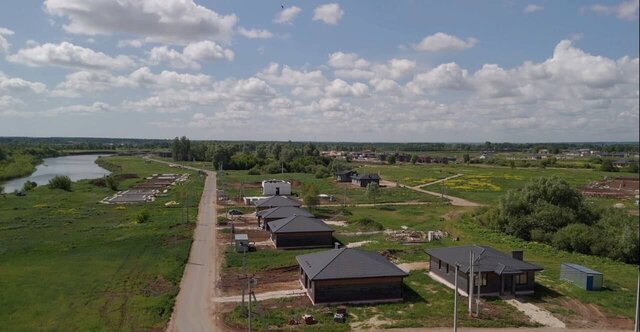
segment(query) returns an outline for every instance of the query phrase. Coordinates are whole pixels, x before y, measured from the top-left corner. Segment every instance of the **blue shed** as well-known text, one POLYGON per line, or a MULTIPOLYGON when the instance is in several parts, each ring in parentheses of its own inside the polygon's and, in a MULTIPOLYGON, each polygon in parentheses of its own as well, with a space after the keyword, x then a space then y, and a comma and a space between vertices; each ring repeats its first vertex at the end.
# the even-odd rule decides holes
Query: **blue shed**
POLYGON ((591 269, 581 265, 570 263, 562 263, 560 267, 560 279, 568 281, 578 286, 579 287, 589 291, 595 290, 599 290, 602 288, 603 280, 603 275, 602 273, 591 269))

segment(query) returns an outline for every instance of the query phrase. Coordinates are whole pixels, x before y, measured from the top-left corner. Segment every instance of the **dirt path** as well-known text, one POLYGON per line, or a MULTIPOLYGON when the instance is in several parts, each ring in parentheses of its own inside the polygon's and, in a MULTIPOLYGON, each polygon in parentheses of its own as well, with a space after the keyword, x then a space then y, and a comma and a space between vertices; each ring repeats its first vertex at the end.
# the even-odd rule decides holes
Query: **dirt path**
MULTIPOLYGON (((403 187, 409 189, 427 194, 434 196, 441 197, 448 199, 453 206, 458 206, 475 207, 482 206, 484 205, 474 202, 461 198, 447 195, 443 195, 440 193, 425 190, 419 187, 425 185, 416 186, 414 187, 408 186, 398 183, 385 180, 381 180, 381 185, 394 186, 398 185, 399 187, 403 187)), ((450 178, 461 176, 463 174, 459 174, 442 180, 443 181, 450 178)), ((438 182, 433 182, 430 184, 437 183, 438 182)))
POLYGON ((460 173, 458 174, 441 179, 431 182, 428 183, 415 186, 408 188, 417 188, 421 187, 435 184, 439 183, 465 175, 460 173))
MULTIPOLYGON (((489 332, 493 331, 506 332, 599 332, 612 331, 619 332, 624 330, 612 329, 578 329, 556 328, 543 327, 541 328, 471 328, 461 327, 457 329, 460 332, 489 332)), ((450 327, 443 327, 441 328, 409 328, 387 329, 368 329, 368 331, 383 332, 449 332, 453 329, 450 327)))
MULTIPOLYGON (((226 329, 218 323, 218 312, 215 305, 211 302, 211 298, 217 294, 215 286, 219 276, 220 254, 216 245, 217 230, 215 226, 216 218, 216 173, 191 167, 183 166, 187 169, 206 172, 207 176, 199 205, 196 227, 194 231, 190 254, 181 280, 180 287, 172 315, 167 328, 168 332, 180 332, 221 331, 226 329)), ((168 164, 167 162, 153 159, 147 159, 157 162, 168 164)))
POLYGON ((556 328, 564 328, 566 327, 564 323, 552 315, 550 312, 531 303, 524 302, 518 299, 510 299, 505 301, 506 302, 525 314, 534 322, 538 323, 547 327, 556 328))
MULTIPOLYGON (((301 288, 297 289, 285 290, 266 292, 262 293, 256 293, 255 295, 258 301, 273 299, 294 297, 303 296, 306 294, 306 291, 301 288)), ((213 297, 212 301, 216 303, 239 303, 243 300, 241 295, 233 295, 231 296, 217 297, 213 297)), ((247 302, 248 300, 246 297, 245 299, 247 302)))

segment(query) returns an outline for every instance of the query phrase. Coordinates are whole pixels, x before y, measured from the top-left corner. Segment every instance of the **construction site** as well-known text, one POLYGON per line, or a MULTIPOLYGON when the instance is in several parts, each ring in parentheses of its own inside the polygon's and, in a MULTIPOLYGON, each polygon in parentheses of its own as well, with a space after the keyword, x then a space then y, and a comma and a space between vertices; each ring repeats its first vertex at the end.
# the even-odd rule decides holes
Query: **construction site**
POLYGON ((618 177, 610 178, 606 177, 602 180, 598 181, 593 181, 587 185, 582 190, 582 194, 586 196, 595 197, 622 198, 627 198, 636 197, 639 193, 639 178, 623 177, 618 177))
POLYGON ((171 187, 184 183, 188 178, 189 174, 154 174, 151 176, 146 178, 143 182, 133 185, 130 189, 119 191, 114 195, 106 197, 102 200, 100 202, 104 204, 129 204, 151 202, 156 198, 167 194, 171 187))

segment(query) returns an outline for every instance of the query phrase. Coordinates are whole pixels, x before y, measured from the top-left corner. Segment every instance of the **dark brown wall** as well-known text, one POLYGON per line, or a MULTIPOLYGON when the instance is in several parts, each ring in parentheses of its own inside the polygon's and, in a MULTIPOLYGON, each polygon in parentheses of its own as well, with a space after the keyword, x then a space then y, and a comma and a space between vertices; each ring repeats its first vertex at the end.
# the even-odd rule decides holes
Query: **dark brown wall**
POLYGON ((333 239, 332 232, 313 232, 311 233, 290 233, 272 234, 272 239, 278 248, 313 247, 333 247, 333 239))

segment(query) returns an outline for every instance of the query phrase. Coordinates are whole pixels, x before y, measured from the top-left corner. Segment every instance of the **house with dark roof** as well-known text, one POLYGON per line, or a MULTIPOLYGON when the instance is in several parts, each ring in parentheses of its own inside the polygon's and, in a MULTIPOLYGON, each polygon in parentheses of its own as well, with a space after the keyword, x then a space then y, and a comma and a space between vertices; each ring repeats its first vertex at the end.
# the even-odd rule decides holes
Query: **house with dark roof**
POLYGON ((475 258, 473 263, 474 285, 474 293, 477 292, 478 283, 480 283, 480 296, 522 295, 533 294, 535 289, 535 273, 543 270, 540 266, 523 261, 523 250, 514 250, 510 256, 488 246, 465 246, 429 249, 425 251, 430 257, 429 275, 452 288, 455 283, 455 265, 459 265, 458 291, 466 297, 469 291, 469 281, 471 252, 475 258))
POLYGON ((299 207, 302 205, 298 201, 287 197, 279 196, 272 196, 267 198, 261 199, 255 202, 256 210, 259 211, 276 207, 285 207, 283 206, 292 207, 299 207))
POLYGON ((280 219, 286 218, 295 215, 310 217, 314 217, 311 213, 305 209, 293 206, 281 206, 263 210, 256 212, 257 219, 260 226, 264 229, 266 229, 269 222, 280 219))
POLYGON ((333 247, 333 229, 320 219, 306 216, 293 215, 289 217, 272 221, 268 223, 268 229, 270 232, 270 237, 276 248, 281 249, 293 249, 312 248, 333 247))
POLYGON ((352 181, 351 179, 352 184, 356 185, 360 187, 367 187, 369 183, 375 182, 375 183, 379 184, 380 180, 380 177, 376 174, 361 174, 363 175, 358 175, 352 176, 352 181))
POLYGON ((383 256, 375 252, 351 248, 341 248, 297 256, 296 259, 299 265, 299 280, 305 289, 309 298, 313 304, 370 303, 399 302, 403 301, 403 280, 408 274, 389 261, 383 256))
POLYGON ((350 170, 345 170, 341 171, 338 171, 334 173, 335 179, 337 182, 351 182, 353 176, 357 175, 357 172, 350 170))

